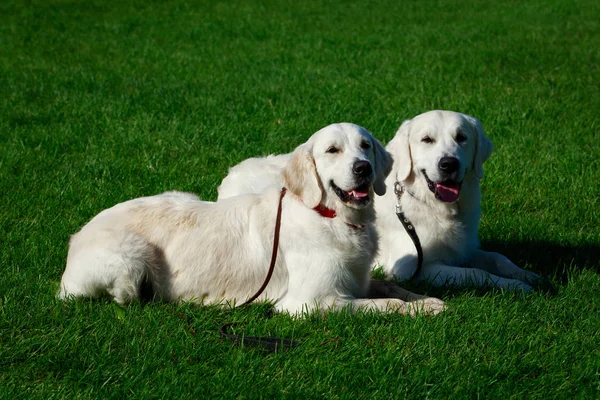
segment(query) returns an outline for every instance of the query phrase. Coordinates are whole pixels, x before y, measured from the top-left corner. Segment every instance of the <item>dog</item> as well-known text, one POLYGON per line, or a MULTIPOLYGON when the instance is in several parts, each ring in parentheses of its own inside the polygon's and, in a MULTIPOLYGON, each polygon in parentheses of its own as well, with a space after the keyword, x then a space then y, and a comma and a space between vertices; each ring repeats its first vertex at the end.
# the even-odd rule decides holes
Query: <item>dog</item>
POLYGON ((108 296, 118 303, 127 303, 141 298, 143 282, 148 282, 156 299, 173 302, 183 301, 204 304, 238 304, 250 299, 264 281, 271 258, 277 210, 281 206, 279 249, 271 279, 258 299, 274 301, 276 310, 296 314, 318 310, 349 308, 413 314, 419 312, 435 314, 444 308, 444 303, 437 299, 413 296, 397 286, 370 280, 370 270, 377 248, 377 236, 373 223, 375 218, 373 198, 386 192, 385 180, 394 162, 381 144, 364 128, 348 123, 329 125, 317 132, 305 143, 297 147, 279 172, 279 179, 287 189, 287 196, 280 184, 265 188, 257 194, 245 194, 214 202, 203 201, 193 194, 174 192, 127 201, 101 212, 71 238, 66 267, 60 285, 59 298, 108 296), (383 295, 396 298, 365 298, 369 295, 383 295))
MULTIPOLYGON (((388 278, 405 281, 413 277, 437 287, 458 286, 487 286, 512 290, 532 291, 531 283, 538 283, 539 275, 519 268, 503 255, 478 249, 478 229, 481 197, 479 180, 483 177, 483 163, 491 156, 493 145, 484 132, 481 122, 473 117, 456 112, 435 110, 424 113, 404 122, 386 148, 395 160, 392 172, 386 179, 386 194, 375 199, 376 225, 380 240, 376 266, 381 265, 388 278), (417 274, 417 251, 413 242, 396 215, 396 204, 410 221, 420 240, 424 256, 422 268, 417 274)), ((232 168, 219 187, 219 199, 242 193, 260 191, 264 185, 278 183, 280 170, 291 155, 286 154, 247 160, 232 168)))
POLYGON ((414 227, 423 248, 423 266, 416 278, 430 283, 434 286, 489 286, 502 289, 532 291, 531 283, 537 283, 540 278, 537 274, 519 268, 503 255, 478 249, 478 230, 481 198, 480 181, 483 177, 483 164, 492 154, 493 144, 486 136, 481 122, 472 116, 450 111, 435 110, 421 114, 403 123, 394 137, 386 147, 395 160, 393 170, 386 180, 388 193, 376 201, 375 208, 378 215, 377 228, 381 239, 378 259, 387 275, 402 281, 411 278, 417 271, 417 254, 415 246, 395 214, 395 205, 399 206, 414 227))

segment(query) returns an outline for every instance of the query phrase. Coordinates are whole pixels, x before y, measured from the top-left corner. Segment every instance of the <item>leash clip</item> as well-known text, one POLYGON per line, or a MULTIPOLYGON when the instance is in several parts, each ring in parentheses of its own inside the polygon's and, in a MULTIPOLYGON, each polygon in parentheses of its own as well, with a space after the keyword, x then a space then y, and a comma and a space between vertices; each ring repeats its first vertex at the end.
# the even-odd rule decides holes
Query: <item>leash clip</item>
POLYGON ((401 211, 400 199, 404 192, 404 187, 397 180, 394 184, 394 191, 396 195, 397 199, 397 202, 395 208, 396 214, 399 214, 402 210, 401 211))
POLYGON ((394 184, 394 191, 397 197, 400 198, 402 195, 404 191, 404 187, 401 185, 399 181, 396 181, 394 184))

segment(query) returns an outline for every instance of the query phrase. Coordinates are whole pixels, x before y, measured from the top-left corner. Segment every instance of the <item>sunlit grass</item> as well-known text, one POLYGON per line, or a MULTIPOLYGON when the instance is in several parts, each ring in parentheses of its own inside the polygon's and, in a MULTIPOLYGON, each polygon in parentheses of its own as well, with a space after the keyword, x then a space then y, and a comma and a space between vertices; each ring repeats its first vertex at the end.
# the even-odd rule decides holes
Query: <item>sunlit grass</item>
POLYGON ((547 2, 461 1, 291 2, 84 1, 10 2, 0 5, 0 236, 3 246, 0 256, 0 398, 299 398, 596 398, 600 391, 600 229, 600 174, 597 139, 600 126, 600 6, 597 2, 552 0, 547 2), (174 189, 195 192, 208 201, 216 199, 216 189, 229 167, 250 156, 287 152, 325 125, 343 120, 363 125, 386 143, 403 120, 433 108, 461 111, 480 118, 496 150, 485 166, 483 214, 480 231, 483 247, 505 253, 516 263, 543 274, 554 287, 525 296, 493 291, 436 291, 414 286, 446 299, 450 311, 434 317, 336 313, 296 319, 281 314, 266 320, 264 304, 241 310, 152 303, 120 307, 105 300, 60 302, 54 298, 65 262, 69 237, 98 212, 123 200, 174 189), (242 334, 290 337, 301 342, 295 350, 277 353, 237 347, 219 338, 220 325, 236 321, 242 334))

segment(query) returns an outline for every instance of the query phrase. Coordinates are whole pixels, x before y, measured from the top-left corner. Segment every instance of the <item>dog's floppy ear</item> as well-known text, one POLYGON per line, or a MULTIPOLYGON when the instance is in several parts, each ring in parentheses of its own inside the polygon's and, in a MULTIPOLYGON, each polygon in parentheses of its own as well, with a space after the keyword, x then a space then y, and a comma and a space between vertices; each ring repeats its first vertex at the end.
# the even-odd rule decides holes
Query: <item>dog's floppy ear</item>
POLYGON ((391 171, 393 163, 393 159, 390 154, 376 138, 372 138, 372 142, 374 151, 375 159, 375 175, 374 190, 377 195, 382 196, 386 193, 386 189, 385 180, 391 171))
POLYGON ((475 170, 476 176, 480 179, 482 179, 484 175, 483 168, 483 164, 491 155, 493 151, 493 144, 486 136, 481 123, 478 119, 467 115, 467 118, 471 124, 473 128, 476 133, 475 148, 476 148, 475 153, 473 160, 473 169, 475 170))
POLYGON ((409 176, 412 169, 412 160, 409 143, 410 127, 411 120, 407 120, 401 125, 393 139, 387 144, 387 149, 391 154, 393 158, 396 172, 396 181, 405 181, 409 176))
POLYGON ((323 192, 321 184, 317 174, 315 163, 312 154, 312 144, 306 143, 296 148, 292 154, 290 159, 284 168, 282 174, 282 179, 285 187, 300 198, 308 207, 313 208, 319 205, 322 199, 323 192))

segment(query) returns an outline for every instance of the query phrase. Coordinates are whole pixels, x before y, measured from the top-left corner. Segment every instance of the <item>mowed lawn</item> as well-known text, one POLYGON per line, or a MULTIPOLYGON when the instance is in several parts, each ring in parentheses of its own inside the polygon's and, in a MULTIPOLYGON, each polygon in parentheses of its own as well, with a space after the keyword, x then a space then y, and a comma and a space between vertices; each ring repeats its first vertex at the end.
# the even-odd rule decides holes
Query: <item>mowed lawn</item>
POLYGON ((0 398, 136 398, 371 398, 375 399, 470 398, 594 399, 600 397, 600 9, 599 1, 309 1, 52 1, 5 1, 0 4, 0 308, 0 398), (437 317, 334 313, 297 319, 281 314, 267 320, 268 305, 256 305, 245 311, 150 302, 121 307, 106 300, 60 302, 54 298, 65 263, 69 237, 103 209, 132 198, 173 190, 191 191, 208 200, 216 200, 216 189, 229 167, 250 156, 289 152, 323 126, 344 120, 364 126, 385 143, 391 139, 402 121, 430 109, 450 109, 479 117, 496 148, 485 168, 480 236, 483 248, 503 252, 519 265, 544 275, 547 284, 527 295, 481 290, 436 290, 411 283, 408 287, 444 298, 450 309, 437 317), (288 337, 301 343, 296 349, 274 353, 236 346, 219 338, 219 327, 226 322, 241 322, 237 330, 246 334, 288 337))

